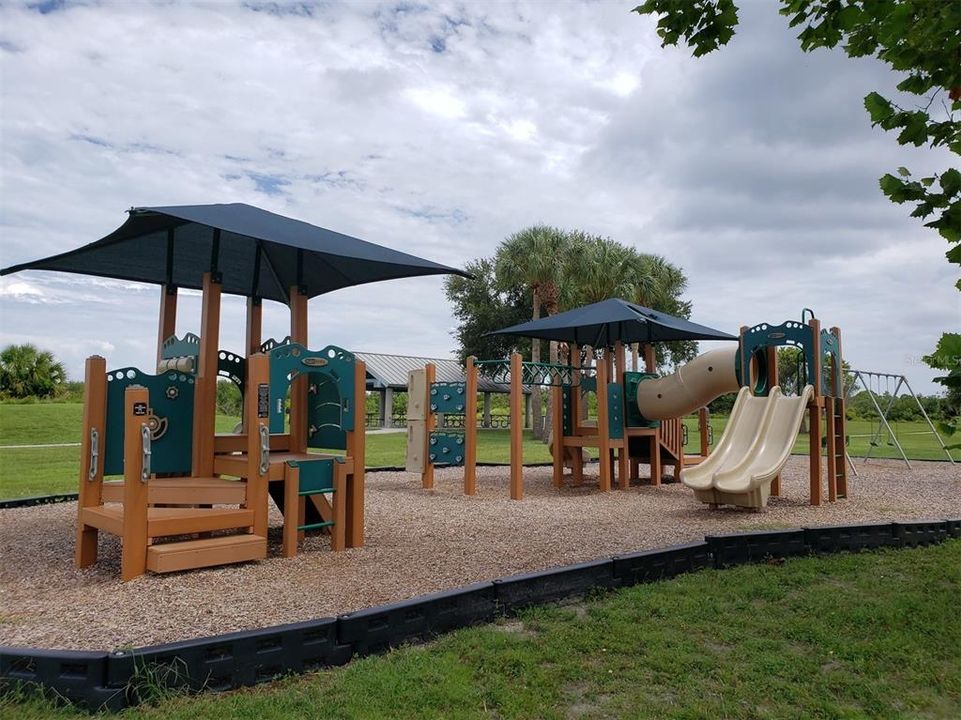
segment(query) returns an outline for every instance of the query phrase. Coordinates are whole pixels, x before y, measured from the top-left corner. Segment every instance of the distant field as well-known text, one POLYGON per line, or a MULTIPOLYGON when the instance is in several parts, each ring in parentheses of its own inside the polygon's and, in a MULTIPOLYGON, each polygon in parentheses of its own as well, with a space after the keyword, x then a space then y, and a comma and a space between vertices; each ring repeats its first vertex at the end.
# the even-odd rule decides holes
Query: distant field
MULTIPOLYGON (((0 404, 0 499, 76 491, 79 468, 79 447, 13 448, 3 446, 39 444, 79 443, 82 409, 81 403, 0 404)), ((367 467, 400 466, 404 464, 405 433, 372 433, 367 438, 367 467)), ((935 460, 946 458, 933 436, 912 434, 927 428, 919 423, 901 423, 897 428, 909 458, 935 460)), ((509 438, 506 429, 479 432, 478 461, 509 463, 509 438)), ((534 440, 530 433, 525 433, 524 462, 549 462, 551 458, 545 445, 534 440)), ((852 437, 848 449, 853 458, 863 456, 868 446, 868 437, 852 437)), ((689 428, 688 452, 695 453, 699 447, 696 420, 692 418, 685 421, 689 428)), ((872 431, 871 424, 866 421, 849 421, 848 435, 866 435, 872 431)), ((217 416, 217 427, 219 432, 230 432, 238 421, 237 417, 217 416)), ((873 457, 898 457, 896 448, 883 443, 872 452, 873 457)), ((716 417, 711 419, 715 441, 719 440, 728 418, 716 417)), ((801 434, 793 452, 808 453, 807 434, 801 434)), ((961 460, 961 453, 955 452, 955 458, 961 460)))

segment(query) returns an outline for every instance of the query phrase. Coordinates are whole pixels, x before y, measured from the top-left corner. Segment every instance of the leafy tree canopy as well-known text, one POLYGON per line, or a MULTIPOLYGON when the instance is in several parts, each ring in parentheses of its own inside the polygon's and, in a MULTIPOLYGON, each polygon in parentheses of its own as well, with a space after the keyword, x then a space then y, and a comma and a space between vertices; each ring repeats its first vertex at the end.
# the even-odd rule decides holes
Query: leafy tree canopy
POLYGON ((63 388, 66 381, 66 373, 63 365, 49 351, 42 351, 30 344, 7 346, 0 354, 0 395, 15 398, 26 398, 30 397, 45 398, 52 397, 59 390, 63 388))
MULTIPOLYGON (((898 144, 945 148, 956 155, 961 155, 961 121, 956 114, 961 110, 961 3, 956 0, 780 0, 780 13, 788 18, 790 26, 801 28, 798 39, 803 51, 840 46, 850 58, 874 57, 905 76, 897 86, 899 91, 917 97, 916 107, 904 107, 874 91, 865 96, 864 104, 873 125, 895 133, 898 144)), ((953 167, 927 177, 915 177, 908 168, 901 167, 879 179, 880 188, 892 202, 913 204, 912 217, 928 220, 924 225, 937 231, 950 244, 945 256, 951 264, 961 267, 961 171, 953 167)), ((738 22, 738 8, 733 0, 646 0, 633 10, 639 14, 658 16, 656 31, 665 46, 686 42, 697 58, 730 42, 738 22)), ((949 397, 956 396, 961 378, 961 336, 946 332, 934 353, 924 358, 931 367, 948 371, 937 379, 948 391, 949 397)), ((958 418, 942 427, 949 433, 958 431, 958 418)), ((961 278, 955 285, 961 291, 961 278)))

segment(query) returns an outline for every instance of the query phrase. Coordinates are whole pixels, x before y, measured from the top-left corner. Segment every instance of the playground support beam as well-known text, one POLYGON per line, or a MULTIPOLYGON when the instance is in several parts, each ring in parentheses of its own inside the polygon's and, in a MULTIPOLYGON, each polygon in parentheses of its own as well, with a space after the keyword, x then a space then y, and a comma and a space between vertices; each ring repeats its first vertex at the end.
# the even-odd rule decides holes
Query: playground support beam
MULTIPOLYGON (((308 377, 305 373, 300 373, 290 384, 290 451, 294 453, 307 453, 307 407, 306 398, 308 377)), ((290 326, 290 340, 308 348, 308 298, 297 285, 289 288, 290 326)), ((364 417, 365 406, 362 404, 355 409, 360 416, 364 417)))
POLYGON ((524 495, 523 478, 523 390, 522 386, 523 374, 523 368, 521 356, 517 353, 512 353, 510 361, 510 461, 511 466, 510 477, 510 494, 512 500, 522 500, 524 495))
POLYGON ((121 565, 121 581, 127 581, 145 573, 148 541, 148 480, 143 479, 144 461, 146 456, 142 431, 146 424, 150 396, 146 387, 131 384, 124 392, 124 470, 121 565))
POLYGON ((178 291, 176 286, 163 284, 161 288, 157 349, 157 360, 158 366, 162 359, 164 341, 171 336, 176 334, 176 326, 178 291))
POLYGON ((466 387, 464 433, 465 454, 464 459, 464 494, 473 496, 476 492, 477 411, 477 370, 474 356, 469 356, 466 360, 465 375, 466 387))
POLYGON ((263 443, 265 435, 268 443, 267 453, 269 458, 269 421, 260 403, 265 393, 268 407, 273 398, 269 398, 269 356, 262 353, 254 353, 247 358, 247 370, 245 406, 245 415, 248 419, 246 447, 248 461, 246 497, 246 507, 253 509, 254 515, 252 530, 255 535, 266 537, 268 530, 268 469, 262 462, 264 452, 263 443))
MULTIPOLYGON (((573 368, 573 383, 570 395, 571 407, 570 411, 574 434, 578 434, 580 425, 581 404, 586 404, 582 395, 580 384, 582 376, 581 369, 581 359, 582 351, 580 346, 572 345, 570 353, 570 362, 573 368)), ((583 481, 583 449, 578 447, 571 455, 572 475, 572 481, 574 485, 581 485, 583 481)), ((560 447, 562 454, 565 450, 562 441, 556 440, 555 447, 560 447)))
POLYGON ((425 367, 424 381, 425 385, 424 406, 424 445, 423 449, 424 467, 422 474, 422 488, 427 489, 432 489, 434 485, 434 467, 430 459, 430 435, 436 427, 436 414, 430 410, 430 389, 436 378, 436 367, 434 363, 427 363, 425 367))
MULTIPOLYGON (((563 443, 563 389, 558 383, 551 388, 552 398, 552 411, 551 416, 553 445, 554 449, 553 456, 553 467, 552 480, 554 487, 559 488, 563 485, 564 463, 566 449, 563 443)), ((582 453, 581 448, 576 448, 577 453, 582 453)))
POLYGON ((105 443, 106 397, 106 362, 104 358, 96 355, 88 358, 85 364, 83 419, 83 433, 81 445, 81 465, 79 483, 77 536, 76 540, 75 563, 78 568, 88 567, 96 562, 98 550, 98 530, 81 522, 84 508, 102 505, 103 462, 105 443), (93 443, 97 445, 97 454, 93 455, 93 443))
POLYGON ((605 357, 600 357, 596 363, 597 432, 598 436, 599 470, 599 487, 601 491, 607 492, 611 490, 611 474, 612 470, 609 420, 608 371, 609 357, 605 350, 605 357))
MULTIPOLYGON (((623 445, 618 449, 617 462, 617 468, 618 484, 621 489, 627 489, 629 486, 629 465, 628 440, 625 432, 623 439, 623 445)), ((623 344, 620 340, 615 343, 614 355, 615 363, 615 380, 622 388, 625 387, 626 357, 623 344)), ((629 402, 629 398, 624 400, 629 402)))
POLYGON ((261 298, 249 297, 246 303, 246 340, 247 356, 260 352, 262 341, 262 315, 263 307, 261 298))
POLYGON ((347 519, 346 546, 352 548, 363 547, 365 540, 364 518, 365 508, 366 433, 363 410, 366 399, 366 363, 358 358, 355 362, 354 393, 353 401, 356 410, 354 429, 346 434, 347 451, 353 459, 353 473, 349 480, 346 490, 346 513, 347 519))
MULTIPOLYGON (((770 346, 765 349, 765 355, 767 382, 768 389, 779 385, 779 377, 777 357, 777 352, 778 348, 774 346, 770 346)), ((781 495, 781 475, 779 472, 772 480, 770 488, 770 495, 776 497, 781 495)))
POLYGON ((215 422, 216 422, 216 392, 218 365, 218 353, 222 286, 211 271, 203 274, 201 327, 198 363, 195 381, 195 392, 192 467, 194 477, 209 477, 213 475, 215 422))
POLYGON ((810 422, 809 426, 810 446, 809 450, 810 462, 810 504, 816 506, 821 505, 822 488, 821 412, 823 407, 821 389, 821 373, 822 357, 820 331, 820 321, 813 317, 808 320, 812 338, 812 353, 814 360, 814 368, 809 369, 809 374, 814 390, 810 405, 810 422))

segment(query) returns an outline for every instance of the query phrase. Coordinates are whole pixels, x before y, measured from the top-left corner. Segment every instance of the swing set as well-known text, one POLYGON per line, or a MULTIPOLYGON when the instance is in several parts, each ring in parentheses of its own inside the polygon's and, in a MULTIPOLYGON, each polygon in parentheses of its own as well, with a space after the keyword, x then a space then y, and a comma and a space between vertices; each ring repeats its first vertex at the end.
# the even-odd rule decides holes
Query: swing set
MULTIPOLYGON (((888 437, 887 444, 896 448, 907 467, 911 470, 911 464, 900 442, 900 437, 908 435, 934 435, 950 463, 955 462, 907 379, 904 375, 887 373, 852 370, 853 379, 848 389, 847 398, 851 398, 859 384, 867 392, 878 416, 877 424, 872 428, 871 433, 850 435, 849 438, 869 438, 869 443, 862 460, 867 461, 876 447, 880 447, 882 436, 886 429, 888 437), (914 400, 929 429, 904 432, 899 432, 896 419, 894 430, 888 417, 903 388, 914 400)), ((857 470, 851 461, 851 466, 857 476, 857 470)))

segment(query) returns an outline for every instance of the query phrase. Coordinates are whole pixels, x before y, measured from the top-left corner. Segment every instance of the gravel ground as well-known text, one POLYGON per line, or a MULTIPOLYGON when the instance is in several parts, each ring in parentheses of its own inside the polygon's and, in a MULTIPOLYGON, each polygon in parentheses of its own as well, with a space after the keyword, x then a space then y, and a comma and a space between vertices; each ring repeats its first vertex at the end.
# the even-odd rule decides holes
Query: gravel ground
POLYGON ((366 547, 339 553, 328 552, 326 537, 311 537, 296 559, 279 558, 280 515, 272 513, 270 559, 261 562, 167 575, 146 575, 125 584, 119 581, 119 540, 101 533, 99 563, 82 571, 73 567, 76 503, 0 511, 0 644, 82 649, 120 649, 323 617, 510 574, 698 539, 707 533, 879 520, 961 517, 961 465, 918 461, 913 472, 894 460, 859 464, 860 478, 849 479, 851 499, 815 508, 807 504, 807 459, 793 456, 784 471, 783 494, 761 512, 727 509, 711 511, 679 483, 602 493, 589 481, 577 488, 552 489, 549 468, 526 469, 526 500, 510 502, 506 468, 478 468, 478 494, 471 499, 462 495, 459 469, 437 471, 434 492, 421 490, 419 476, 403 473, 368 474, 366 547))

